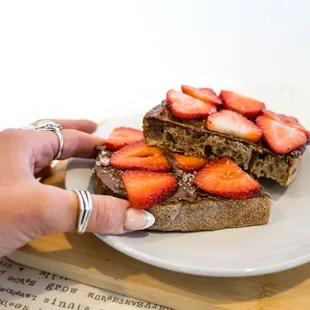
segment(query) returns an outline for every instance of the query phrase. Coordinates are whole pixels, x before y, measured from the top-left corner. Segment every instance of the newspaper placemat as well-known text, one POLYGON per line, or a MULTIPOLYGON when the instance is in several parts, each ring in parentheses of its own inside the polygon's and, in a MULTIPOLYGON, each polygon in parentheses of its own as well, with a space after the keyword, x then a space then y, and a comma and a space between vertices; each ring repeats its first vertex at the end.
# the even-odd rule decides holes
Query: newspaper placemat
POLYGON ((173 310, 170 308, 138 300, 82 284, 76 282, 53 274, 38 270, 33 269, 14 263, 3 257, 0 260, 0 310, 13 309, 27 310, 62 309, 85 310, 123 310, 142 309, 173 310))

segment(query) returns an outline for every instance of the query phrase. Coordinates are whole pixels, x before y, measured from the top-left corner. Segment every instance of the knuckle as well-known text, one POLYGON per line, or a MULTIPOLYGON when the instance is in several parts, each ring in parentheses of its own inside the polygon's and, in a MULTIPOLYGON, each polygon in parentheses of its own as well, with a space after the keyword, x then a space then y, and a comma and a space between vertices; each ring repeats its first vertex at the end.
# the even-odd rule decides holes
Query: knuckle
POLYGON ((111 220, 110 209, 107 203, 106 199, 96 199, 95 202, 95 207, 96 211, 95 222, 96 228, 102 229, 104 230, 108 229, 111 224, 111 220))
POLYGON ((83 149, 84 149, 84 145, 83 140, 81 134, 81 133, 78 135, 76 135, 76 141, 77 153, 82 153, 83 149))
POLYGON ((69 131, 68 129, 69 137, 71 138, 68 138, 68 145, 70 142, 71 149, 74 150, 74 153, 78 154, 82 153, 85 147, 85 142, 84 135, 83 133, 79 131, 74 129, 70 129, 69 131))
POLYGON ((119 233, 123 231, 125 221, 126 217, 126 209, 118 207, 118 204, 113 203, 115 198, 106 196, 102 196, 99 198, 93 199, 93 204, 94 228, 97 232, 102 233, 119 233))
POLYGON ((93 205, 93 209, 92 214, 94 218, 94 226, 97 227, 98 227, 100 220, 99 218, 101 213, 100 211, 100 207, 99 200, 93 198, 92 201, 93 205))

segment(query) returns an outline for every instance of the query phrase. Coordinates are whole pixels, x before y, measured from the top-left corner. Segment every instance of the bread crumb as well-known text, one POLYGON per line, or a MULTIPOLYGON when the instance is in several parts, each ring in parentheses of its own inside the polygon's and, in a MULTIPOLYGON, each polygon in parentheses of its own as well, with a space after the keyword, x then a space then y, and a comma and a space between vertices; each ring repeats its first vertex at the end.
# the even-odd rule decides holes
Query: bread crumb
POLYGON ((104 157, 100 158, 100 163, 104 166, 108 166, 110 163, 110 159, 107 157, 104 157))

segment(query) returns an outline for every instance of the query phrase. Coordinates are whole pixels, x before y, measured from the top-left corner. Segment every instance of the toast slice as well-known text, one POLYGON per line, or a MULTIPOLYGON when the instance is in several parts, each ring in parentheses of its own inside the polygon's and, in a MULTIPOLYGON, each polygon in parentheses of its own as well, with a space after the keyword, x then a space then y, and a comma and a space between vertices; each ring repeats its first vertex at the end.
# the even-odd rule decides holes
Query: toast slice
MULTIPOLYGON (((237 200, 211 195, 198 188, 194 183, 195 172, 191 173, 178 169, 174 157, 167 153, 165 154, 169 161, 172 167, 172 173, 176 178, 178 182, 177 188, 173 194, 160 203, 148 209, 155 217, 155 224, 148 230, 161 231, 181 231, 185 232, 198 231, 209 231, 227 228, 238 228, 257 225, 263 225, 268 223, 270 215, 271 199, 261 188, 255 196, 249 199, 237 200)), ((99 148, 94 171, 94 190, 96 194, 103 195, 110 195, 121 198, 127 199, 127 194, 123 183, 121 177, 122 170, 115 168, 110 165, 110 159, 113 153, 104 146, 99 148)))
POLYGON ((143 120, 143 126, 144 140, 146 144, 157 146, 175 153, 212 158, 218 158, 222 156, 227 156, 231 158, 240 166, 245 170, 258 177, 264 177, 272 179, 284 186, 289 185, 294 179, 298 172, 307 144, 300 148, 284 155, 278 155, 272 152, 262 141, 255 143, 240 139, 236 137, 206 129, 204 120, 181 120, 176 118, 168 108, 165 100, 146 114, 143 120))

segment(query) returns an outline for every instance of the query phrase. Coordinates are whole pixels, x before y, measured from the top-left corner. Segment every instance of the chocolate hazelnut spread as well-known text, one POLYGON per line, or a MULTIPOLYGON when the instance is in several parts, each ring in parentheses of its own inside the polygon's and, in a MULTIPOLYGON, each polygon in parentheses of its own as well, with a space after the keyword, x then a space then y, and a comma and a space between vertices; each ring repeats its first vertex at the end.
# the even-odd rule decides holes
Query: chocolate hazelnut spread
MULTIPOLYGON (((169 162, 172 167, 172 172, 175 176, 177 178, 178 184, 177 190, 169 197, 164 201, 169 202, 174 202, 178 201, 185 200, 189 202, 196 201, 203 199, 207 197, 214 200, 221 199, 228 199, 211 195, 203 191, 197 187, 194 183, 196 172, 191 173, 183 171, 177 168, 175 160, 173 156, 169 153, 165 153, 169 162)), ((121 197, 126 198, 126 191, 123 183, 121 177, 122 170, 112 167, 110 164, 106 165, 107 162, 110 163, 110 159, 113 153, 113 152, 107 150, 105 146, 101 146, 97 157, 95 166, 94 171, 106 186, 118 196, 121 197)), ((262 189, 256 196, 260 196, 264 194, 262 189)))

